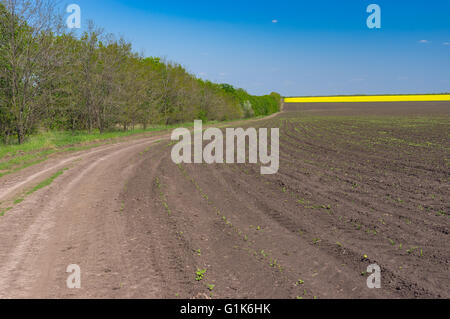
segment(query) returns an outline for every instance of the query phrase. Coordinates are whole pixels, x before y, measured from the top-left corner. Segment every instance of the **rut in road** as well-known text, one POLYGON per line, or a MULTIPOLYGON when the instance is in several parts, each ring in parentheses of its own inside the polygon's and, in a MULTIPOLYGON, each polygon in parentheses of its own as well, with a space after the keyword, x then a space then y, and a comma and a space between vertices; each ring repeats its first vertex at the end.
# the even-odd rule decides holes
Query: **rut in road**
MULTIPOLYGON (((142 158, 140 154, 156 141, 152 138, 142 142, 112 147, 80 155, 80 161, 73 163, 71 158, 61 161, 58 166, 72 162, 72 166, 48 188, 36 192, 2 218, 0 225, 0 239, 2 243, 0 250, 0 297, 5 298, 84 297, 98 298, 115 296, 126 297, 133 294, 131 289, 126 294, 122 288, 127 284, 132 276, 126 255, 127 238, 124 237, 124 220, 120 213, 121 206, 118 197, 133 170, 142 158), (77 264, 81 267, 83 284, 81 291, 68 290, 66 286, 66 267, 70 264, 77 264)), ((153 291, 150 297, 156 297, 158 289, 153 286, 153 291)))

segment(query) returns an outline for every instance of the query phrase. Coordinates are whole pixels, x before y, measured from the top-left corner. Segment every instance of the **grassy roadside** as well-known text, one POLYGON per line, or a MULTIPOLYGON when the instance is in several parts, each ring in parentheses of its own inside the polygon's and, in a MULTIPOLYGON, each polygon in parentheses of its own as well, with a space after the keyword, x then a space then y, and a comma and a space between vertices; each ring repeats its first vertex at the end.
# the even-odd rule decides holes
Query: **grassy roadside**
MULTIPOLYGON (((73 152, 85 150, 97 147, 103 145, 115 143, 142 136, 147 136, 153 133, 163 133, 181 127, 189 128, 194 126, 192 122, 183 124, 167 126, 156 126, 146 129, 138 129, 131 131, 118 131, 102 133, 96 132, 90 134, 87 132, 54 131, 44 132, 31 136, 24 144, 20 145, 15 144, 11 145, 0 144, 0 178, 6 175, 17 172, 23 169, 45 161, 51 156, 58 153, 73 152)), ((226 126, 233 123, 257 120, 265 116, 259 116, 247 120, 241 119, 232 121, 222 122, 213 121, 204 123, 204 125, 211 125, 226 126)))
POLYGON ((84 132, 52 131, 40 133, 32 136, 23 144, 4 145, 0 144, 0 177, 19 171, 25 168, 42 162, 46 160, 55 153, 70 152, 78 151, 97 147, 103 145, 118 142, 134 136, 145 135, 143 134, 162 132, 181 126, 186 127, 194 124, 186 124, 175 126, 157 126, 146 129, 139 129, 131 131, 120 131, 108 132, 101 134, 97 132, 92 133, 84 132))
POLYGON ((52 184, 55 179, 64 174, 65 171, 69 170, 69 168, 65 168, 57 172, 50 177, 44 180, 18 197, 6 208, 2 208, 1 205, 4 203, 0 203, 0 217, 2 217, 9 211, 14 208, 14 206, 19 204, 23 202, 27 196, 28 196, 43 188, 44 188, 52 184))

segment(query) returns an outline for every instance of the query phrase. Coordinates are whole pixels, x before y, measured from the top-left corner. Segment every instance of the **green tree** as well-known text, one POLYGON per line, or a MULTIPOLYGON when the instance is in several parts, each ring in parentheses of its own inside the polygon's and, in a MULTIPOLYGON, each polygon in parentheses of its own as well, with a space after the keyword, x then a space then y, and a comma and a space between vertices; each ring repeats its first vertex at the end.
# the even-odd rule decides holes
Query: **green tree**
POLYGON ((4 89, 9 100, 7 104, 10 112, 12 124, 15 130, 19 144, 23 143, 26 135, 31 133, 33 129, 38 122, 42 105, 49 100, 46 89, 54 77, 56 68, 59 63, 59 55, 55 46, 55 33, 59 28, 59 21, 54 13, 54 3, 41 0, 30 1, 24 0, 9 0, 1 2, 7 13, 1 16, 1 27, 3 36, 2 53, 3 67, 1 77, 6 84, 4 89))

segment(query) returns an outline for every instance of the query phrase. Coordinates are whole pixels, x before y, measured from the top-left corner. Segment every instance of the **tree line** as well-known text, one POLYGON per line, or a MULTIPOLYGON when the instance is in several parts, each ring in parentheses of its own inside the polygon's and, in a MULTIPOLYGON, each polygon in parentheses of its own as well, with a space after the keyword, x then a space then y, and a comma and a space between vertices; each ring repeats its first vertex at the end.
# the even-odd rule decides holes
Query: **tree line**
POLYGON ((23 143, 27 137, 41 129, 98 132, 121 129, 126 130, 158 124, 166 125, 189 122, 196 119, 221 121, 270 114, 279 111, 281 96, 275 93, 265 96, 252 96, 242 89, 237 89, 227 84, 218 84, 202 80, 187 72, 181 65, 153 57, 144 57, 134 52, 130 43, 106 33, 91 22, 87 30, 79 37, 67 30, 53 0, 0 0, 0 137, 3 143, 23 143))

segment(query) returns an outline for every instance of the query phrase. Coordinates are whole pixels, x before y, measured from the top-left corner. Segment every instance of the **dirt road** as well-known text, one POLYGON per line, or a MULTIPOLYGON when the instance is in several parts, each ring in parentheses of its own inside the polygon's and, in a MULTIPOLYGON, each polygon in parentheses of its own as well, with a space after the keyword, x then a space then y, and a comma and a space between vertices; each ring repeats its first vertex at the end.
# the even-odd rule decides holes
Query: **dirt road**
MULTIPOLYGON (((267 177, 259 176, 259 165, 176 165, 171 162, 168 136, 155 136, 58 157, 0 179, 0 203, 12 207, 0 220, 0 298, 330 298, 373 298, 450 297, 448 233, 449 227, 448 216, 435 216, 434 211, 417 215, 407 204, 382 202, 375 194, 385 195, 381 190, 391 185, 395 196, 408 203, 419 200, 411 186, 420 184, 434 193, 428 207, 441 206, 448 210, 447 185, 448 169, 422 163, 420 156, 394 160, 396 167, 387 167, 387 175, 377 175, 377 169, 384 165, 382 156, 335 143, 327 146, 320 136, 330 133, 324 125, 322 133, 310 130, 313 122, 296 122, 309 111, 289 106, 286 113, 251 123, 260 127, 282 127, 280 174, 267 177), (368 265, 377 262, 383 268, 383 289, 367 289, 365 272, 368 265), (68 289, 66 267, 75 263, 81 267, 81 289, 68 289), (61 174, 48 186, 26 195, 36 185, 62 170, 61 174), (423 251, 406 252, 408 244, 420 247, 423 251), (404 176, 399 167, 402 163, 412 169, 404 176), (362 188, 354 188, 355 180, 365 180, 362 188), (387 238, 395 242, 396 251, 387 238)), ((446 104, 442 112, 446 117, 449 109, 446 104)), ((435 156, 444 155, 437 150, 435 156)))

